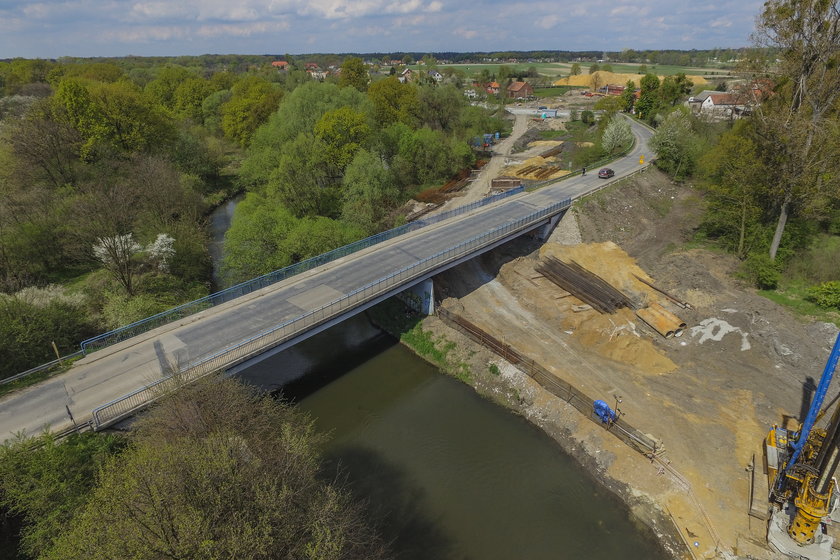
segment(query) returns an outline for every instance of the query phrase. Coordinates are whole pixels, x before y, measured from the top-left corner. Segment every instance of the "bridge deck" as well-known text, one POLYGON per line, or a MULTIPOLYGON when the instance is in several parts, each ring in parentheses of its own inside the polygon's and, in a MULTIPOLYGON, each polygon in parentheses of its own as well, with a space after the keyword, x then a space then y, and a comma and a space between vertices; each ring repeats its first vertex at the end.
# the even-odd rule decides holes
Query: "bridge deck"
MULTIPOLYGON (((21 429, 31 433, 48 424, 56 429, 70 423, 65 404, 78 421, 88 420, 93 409, 164 377, 173 365, 184 366, 238 342, 250 339, 332 302, 344 299, 362 286, 371 285, 396 270, 403 270, 460 244, 512 224, 521 224, 531 216, 569 197, 577 197, 602 187, 606 182, 593 175, 572 178, 530 193, 523 194, 388 241, 242 297, 88 355, 65 373, 0 400, 0 440, 21 429)), ((640 168, 639 155, 649 155, 646 143, 652 132, 635 123, 633 129, 637 141, 633 152, 610 165, 617 172, 614 181, 640 168)), ((304 328, 314 327, 314 321, 308 321, 304 328)), ((380 293, 371 289, 370 299, 380 293)), ((476 244, 475 253, 484 246, 476 244)), ((363 300, 355 298, 353 305, 363 300)))

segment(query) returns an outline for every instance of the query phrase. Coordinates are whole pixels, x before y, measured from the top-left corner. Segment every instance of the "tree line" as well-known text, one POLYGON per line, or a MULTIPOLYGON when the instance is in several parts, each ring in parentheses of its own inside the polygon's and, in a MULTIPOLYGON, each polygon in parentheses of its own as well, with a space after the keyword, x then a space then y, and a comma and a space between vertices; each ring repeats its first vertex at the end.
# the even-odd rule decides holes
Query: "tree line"
POLYGON ((373 82, 361 58, 347 57, 340 73, 321 83, 310 78, 299 58, 287 57, 289 68, 280 72, 258 57, 181 57, 186 66, 132 57, 105 61, 14 59, 0 65, 0 163, 0 377, 8 376, 54 358, 53 341, 61 354, 74 352, 83 338, 129 323, 207 294, 211 287, 205 223, 208 210, 236 192, 248 191, 228 238, 227 280, 238 281, 315 255, 402 222, 401 205, 419 190, 446 180, 475 160, 467 140, 478 134, 500 130, 505 124, 483 109, 467 105, 457 87, 404 83, 380 76, 373 82), (245 71, 238 73, 224 68, 236 61, 245 71))
POLYGON ((443 183, 474 162, 475 156, 467 141, 478 134, 500 130, 505 124, 484 109, 469 105, 459 89, 451 85, 403 83, 393 76, 371 82, 361 59, 351 57, 344 62, 338 83, 307 82, 284 97, 275 113, 254 134, 241 168, 240 178, 248 195, 237 208, 232 225, 226 237, 224 270, 229 282, 241 281, 401 224, 405 213, 401 205, 424 188, 443 183))
POLYGON ((208 293, 211 269, 205 226, 206 210, 236 191, 235 170, 252 133, 275 109, 287 86, 264 72, 237 74, 225 71, 210 74, 173 65, 132 70, 110 62, 69 63, 18 59, 0 65, 4 95, 0 100, 0 314, 0 376, 5 377, 54 358, 52 342, 63 355, 75 351, 83 338, 139 319, 208 293))

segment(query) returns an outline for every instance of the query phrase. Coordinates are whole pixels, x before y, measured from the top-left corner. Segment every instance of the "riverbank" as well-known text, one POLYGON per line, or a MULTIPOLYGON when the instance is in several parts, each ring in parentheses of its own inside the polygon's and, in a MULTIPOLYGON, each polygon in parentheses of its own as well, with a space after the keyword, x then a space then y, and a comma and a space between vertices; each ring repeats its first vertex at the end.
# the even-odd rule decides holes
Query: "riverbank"
MULTIPOLYGON (((675 559, 687 558, 686 548, 672 519, 658 507, 651 497, 640 493, 625 482, 610 476, 608 470, 618 454, 623 454, 630 449, 600 426, 586 418, 574 407, 553 395, 528 375, 493 352, 452 328, 436 316, 422 317, 408 311, 398 302, 390 300, 369 312, 375 325, 398 338, 402 344, 440 370, 473 388, 479 395, 519 415, 541 429, 556 442, 565 453, 573 458, 605 488, 620 499, 629 509, 638 522, 643 533, 649 533, 657 540, 668 555, 675 559)), ((637 453, 630 461, 637 468, 645 470, 652 469, 650 461, 637 453)))

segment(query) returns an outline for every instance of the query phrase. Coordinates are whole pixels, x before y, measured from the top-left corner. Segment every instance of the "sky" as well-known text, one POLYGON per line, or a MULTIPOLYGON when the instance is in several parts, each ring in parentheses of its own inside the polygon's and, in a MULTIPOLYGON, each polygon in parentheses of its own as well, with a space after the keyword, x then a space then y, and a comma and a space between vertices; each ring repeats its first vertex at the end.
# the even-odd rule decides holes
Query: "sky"
POLYGON ((49 0, 0 0, 0 58, 42 58, 140 55, 145 56, 216 54, 294 54, 323 52, 407 52, 549 50, 697 49, 747 46, 762 0, 551 0, 49 0))

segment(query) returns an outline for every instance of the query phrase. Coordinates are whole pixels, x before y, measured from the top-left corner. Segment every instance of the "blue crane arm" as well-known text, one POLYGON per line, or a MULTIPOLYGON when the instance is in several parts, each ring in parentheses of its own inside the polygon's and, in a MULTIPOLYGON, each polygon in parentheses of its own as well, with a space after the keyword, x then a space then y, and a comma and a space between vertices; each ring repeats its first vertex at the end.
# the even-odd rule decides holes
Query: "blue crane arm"
POLYGON ((786 468, 795 464, 815 422, 821 408, 834 372, 840 359, 840 332, 838 335, 828 359, 807 415, 799 432, 799 436, 797 440, 793 445, 793 453, 787 464, 786 468))

